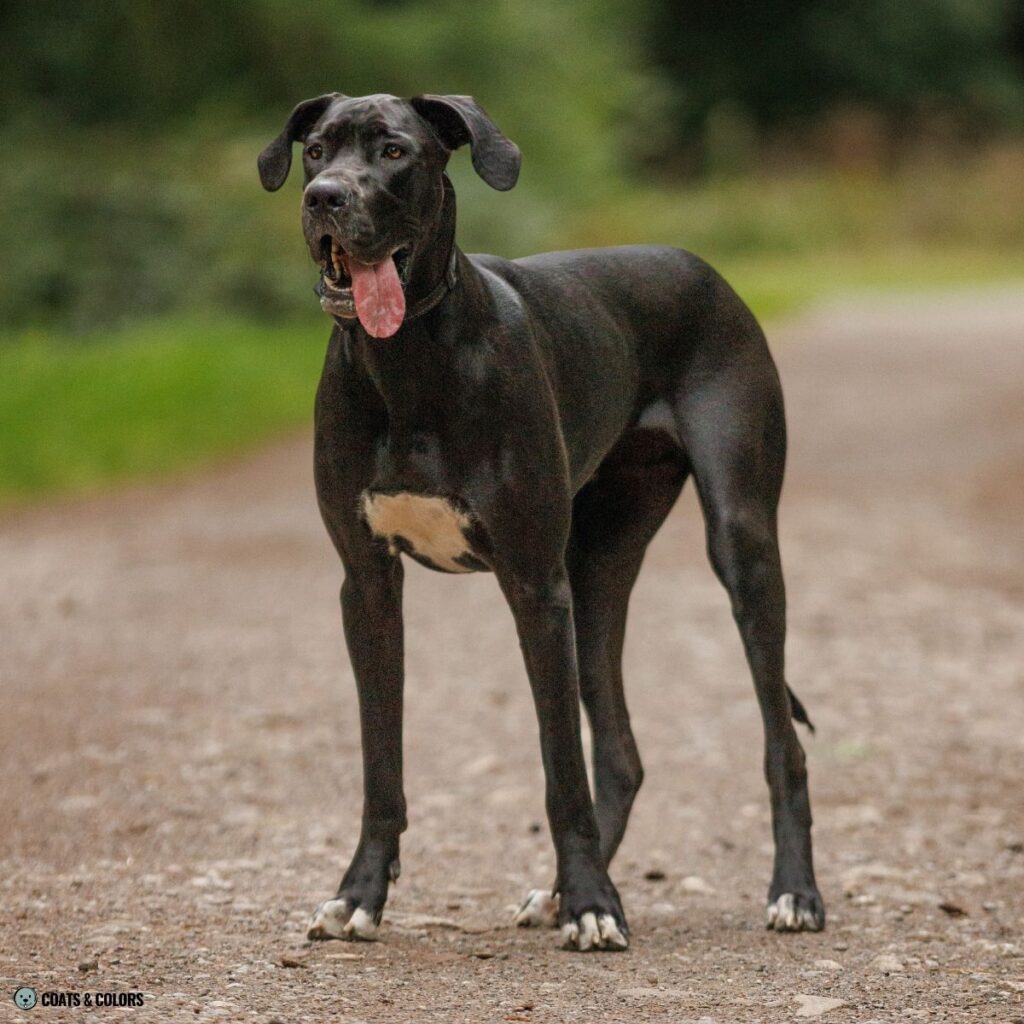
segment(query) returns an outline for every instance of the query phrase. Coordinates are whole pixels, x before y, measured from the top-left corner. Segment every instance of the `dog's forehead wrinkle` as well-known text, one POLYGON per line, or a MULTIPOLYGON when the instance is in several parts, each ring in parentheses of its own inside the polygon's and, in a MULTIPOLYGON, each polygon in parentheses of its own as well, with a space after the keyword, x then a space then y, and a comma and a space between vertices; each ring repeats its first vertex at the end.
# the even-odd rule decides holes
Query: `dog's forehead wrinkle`
POLYGON ((427 131, 426 124, 408 101, 389 94, 376 94, 371 96, 340 99, 327 110, 317 126, 317 130, 327 135, 336 136, 357 132, 375 136, 394 134, 409 140, 422 140, 427 131))

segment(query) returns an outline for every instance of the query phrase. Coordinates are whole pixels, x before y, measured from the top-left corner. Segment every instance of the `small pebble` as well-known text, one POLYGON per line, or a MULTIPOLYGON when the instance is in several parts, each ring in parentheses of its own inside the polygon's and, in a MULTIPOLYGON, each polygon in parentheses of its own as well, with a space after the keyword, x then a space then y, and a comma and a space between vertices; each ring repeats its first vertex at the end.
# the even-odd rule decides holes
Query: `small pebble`
POLYGON ((78 970, 83 973, 95 971, 98 969, 98 961, 94 960, 87 960, 83 961, 78 964, 78 970))
POLYGON ((815 1018, 846 1005, 842 999, 811 995, 799 994, 794 996, 794 1000, 801 1004, 795 1015, 802 1018, 815 1018))
POLYGON ((904 969, 903 963, 896 957, 890 954, 882 954, 872 960, 870 966, 876 970, 886 974, 902 972, 904 969))
POLYGON ((684 892, 699 894, 710 895, 715 893, 715 889, 703 879, 698 876, 691 875, 682 879, 680 886, 684 892))

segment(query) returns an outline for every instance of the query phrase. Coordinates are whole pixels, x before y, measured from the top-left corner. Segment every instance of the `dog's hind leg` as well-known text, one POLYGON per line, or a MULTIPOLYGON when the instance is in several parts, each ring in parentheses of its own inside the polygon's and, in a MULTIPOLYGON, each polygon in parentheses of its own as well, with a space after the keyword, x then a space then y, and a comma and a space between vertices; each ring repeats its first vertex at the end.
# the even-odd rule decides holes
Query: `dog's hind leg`
POLYGON ((782 484, 786 440, 781 388, 762 334, 748 316, 730 322, 717 341, 712 340, 681 383, 676 409, 680 436, 692 466, 706 522, 708 552, 714 571, 727 589, 755 685, 765 732, 765 772, 770 794, 775 850, 774 871, 768 894, 767 926, 779 931, 818 930, 824 926, 825 911, 814 877, 811 841, 811 816, 804 754, 791 719, 807 716, 802 707, 791 700, 784 676, 785 592, 777 536, 776 510, 782 484))
POLYGON ((622 658, 629 598, 648 545, 676 501, 687 475, 681 452, 672 456, 652 466, 631 464, 602 467, 595 480, 582 489, 576 499, 568 562, 573 591, 582 700, 591 724, 596 815, 600 832, 600 849, 606 864, 611 862, 625 832, 632 804, 644 776, 629 718, 623 687, 622 658))
MULTIPOLYGON (((581 697, 591 725, 596 817, 600 835, 600 853, 607 866, 611 861, 625 832, 631 807, 642 781, 643 769, 630 724, 623 687, 622 658, 629 596, 638 575, 646 548, 680 494, 687 472, 681 451, 667 437, 637 430, 624 440, 575 498, 567 562, 573 596, 581 697)), ((515 918, 523 926, 555 926, 559 905, 548 889, 531 890, 515 918)))

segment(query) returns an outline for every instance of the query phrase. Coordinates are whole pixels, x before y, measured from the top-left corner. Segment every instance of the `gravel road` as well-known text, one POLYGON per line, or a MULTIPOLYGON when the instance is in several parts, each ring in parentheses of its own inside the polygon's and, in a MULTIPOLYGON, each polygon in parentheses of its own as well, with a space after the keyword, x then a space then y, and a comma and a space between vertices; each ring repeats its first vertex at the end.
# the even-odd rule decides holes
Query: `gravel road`
POLYGON ((772 332, 788 401, 792 451, 781 516, 790 603, 789 677, 819 729, 807 739, 819 880, 830 915, 824 934, 773 935, 762 928, 771 849, 759 716, 724 593, 709 571, 691 489, 654 543, 633 600, 625 676, 647 778, 613 872, 631 922, 633 946, 625 955, 577 955, 558 950, 556 933, 510 928, 512 904, 552 876, 535 721, 510 617, 490 576, 446 577, 410 565, 407 574, 407 772, 411 827, 378 944, 304 943, 304 924, 314 904, 332 894, 357 837, 360 766, 354 690, 343 647, 336 599, 341 574, 315 511, 309 435, 199 476, 83 501, 8 512, 0 519, 0 745, 3 819, 0 834, 0 1021, 531 1021, 775 1022, 1024 1021, 1024 291, 834 303, 772 332), (17 986, 104 1000, 141 992, 142 1007, 14 1007, 17 986))

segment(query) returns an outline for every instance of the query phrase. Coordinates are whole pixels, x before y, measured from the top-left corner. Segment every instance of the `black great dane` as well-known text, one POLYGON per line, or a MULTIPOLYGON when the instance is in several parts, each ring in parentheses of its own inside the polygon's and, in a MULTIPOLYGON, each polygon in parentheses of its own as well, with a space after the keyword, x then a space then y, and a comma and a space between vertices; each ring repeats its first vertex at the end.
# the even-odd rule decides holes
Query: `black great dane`
POLYGON ((359 845, 335 897, 315 909, 308 936, 373 939, 399 865, 399 839, 407 824, 402 774, 403 663, 402 554, 441 572, 493 571, 514 616, 536 707, 557 873, 553 888, 531 892, 516 918, 519 924, 559 924, 568 948, 617 950, 628 944, 627 920, 608 872, 643 775, 623 693, 621 663, 628 599, 647 547, 692 473, 703 508, 711 565, 729 593, 762 712, 775 848, 766 923, 778 931, 822 929, 825 915, 813 872, 805 757, 792 721, 808 719, 784 678, 785 597, 775 521, 787 444, 780 382, 761 329, 743 303, 711 267, 685 250, 644 246, 549 253, 516 260, 462 253, 455 241, 456 205, 445 167, 453 150, 469 144, 475 170, 494 189, 509 190, 517 180, 521 155, 472 98, 461 96, 326 95, 300 103, 258 161, 263 186, 276 191, 288 176, 293 142, 303 145, 302 225, 309 251, 322 270, 316 291, 334 326, 316 401, 315 477, 321 513, 344 566, 341 601, 346 639, 358 690, 364 769, 364 807, 359 845), (580 698, 592 726, 595 798, 591 800, 580 732, 580 698))

